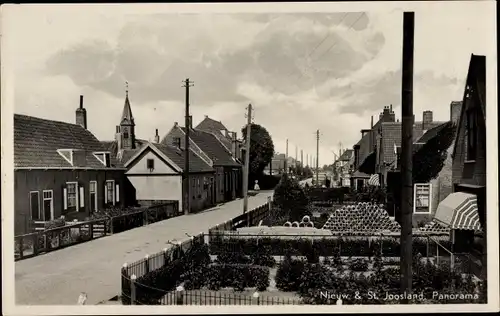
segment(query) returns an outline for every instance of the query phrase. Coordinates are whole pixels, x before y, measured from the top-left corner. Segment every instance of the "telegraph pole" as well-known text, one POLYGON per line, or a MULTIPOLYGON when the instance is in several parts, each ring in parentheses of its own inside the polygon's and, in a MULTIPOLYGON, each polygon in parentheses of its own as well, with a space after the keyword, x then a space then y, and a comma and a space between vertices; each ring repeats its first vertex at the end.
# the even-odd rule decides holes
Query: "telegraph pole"
POLYGON ((413 111, 413 80, 414 58, 414 12, 404 12, 403 23, 403 46, 402 69, 402 138, 401 145, 402 149, 401 158, 402 193, 401 208, 401 260, 400 266, 401 272, 401 290, 406 293, 410 294, 412 289, 412 221, 413 199, 412 166, 413 140, 413 126, 414 122, 413 111))
POLYGON ((309 155, 310 154, 306 153, 306 166, 309 166, 309 155))
POLYGON ((189 153, 190 151, 190 130, 191 120, 189 106, 189 88, 194 86, 192 81, 188 77, 184 82, 185 84, 181 87, 184 87, 186 92, 185 99, 185 146, 184 169, 184 214, 186 215, 190 213, 190 167, 189 153))
POLYGON ((296 144, 295 149, 295 160, 294 164, 295 172, 297 171, 298 161, 298 148, 296 144))
POLYGON ((245 162, 243 178, 243 190, 244 194, 243 213, 246 213, 248 210, 248 193, 249 181, 250 153, 251 135, 252 113, 252 106, 253 105, 249 104, 247 110, 247 116, 246 139, 245 162))
POLYGON ((288 139, 286 139, 286 146, 285 161, 285 172, 288 176, 288 139))
POLYGON ((301 173, 303 176, 304 172, 303 156, 303 151, 301 148, 300 155, 300 159, 301 173))
POLYGON ((320 133, 319 128, 316 133, 316 182, 318 186, 319 184, 319 143, 320 133))

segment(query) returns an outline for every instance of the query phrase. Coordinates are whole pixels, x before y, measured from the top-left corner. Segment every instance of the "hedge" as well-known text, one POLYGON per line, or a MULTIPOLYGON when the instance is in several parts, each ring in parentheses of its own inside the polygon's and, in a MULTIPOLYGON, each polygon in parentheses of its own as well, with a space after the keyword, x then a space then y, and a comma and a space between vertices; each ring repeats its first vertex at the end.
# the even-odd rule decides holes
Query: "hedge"
MULTIPOLYGON (((382 248, 382 253, 384 257, 400 257, 400 245, 399 238, 389 238, 382 241, 382 246, 380 240, 374 240, 370 241, 366 238, 352 239, 354 238, 325 238, 312 240, 304 238, 288 239, 277 237, 228 237, 213 235, 210 239, 210 253, 216 255, 233 252, 248 255, 258 251, 263 248, 268 249, 269 253, 274 256, 282 256, 290 252, 291 255, 300 256, 308 256, 312 254, 319 256, 332 256, 340 251, 341 256, 372 256, 382 248)), ((426 255, 427 249, 427 240, 424 238, 414 238, 412 247, 423 255, 426 255)), ((449 242, 444 241, 442 246, 449 247, 449 242)))
POLYGON ((209 290, 218 290, 224 287, 232 287, 238 291, 242 291, 248 287, 256 287, 258 291, 265 291, 269 285, 269 274, 270 272, 268 267, 239 264, 214 264, 209 266, 206 272, 204 284, 209 290))

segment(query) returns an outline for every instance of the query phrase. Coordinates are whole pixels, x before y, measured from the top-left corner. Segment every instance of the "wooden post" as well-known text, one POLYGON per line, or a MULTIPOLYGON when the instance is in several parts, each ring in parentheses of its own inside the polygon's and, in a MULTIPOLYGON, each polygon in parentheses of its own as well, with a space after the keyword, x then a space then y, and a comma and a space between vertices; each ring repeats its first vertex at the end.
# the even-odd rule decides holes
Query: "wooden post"
MULTIPOLYGON (((113 218, 114 217, 110 217, 110 222, 109 220, 110 226, 110 234, 113 235, 114 231, 113 218)), ((105 230, 106 228, 106 220, 105 222, 105 230)))
POLYGON ((176 305, 183 305, 184 299, 184 295, 185 291, 183 286, 181 285, 179 285, 176 289, 176 305))
POLYGON ((131 277, 131 284, 130 282, 131 290, 131 305, 136 305, 136 276, 134 273, 131 277))
POLYGON ((149 256, 150 255, 146 255, 145 258, 145 267, 146 273, 149 273, 150 271, 149 256))
POLYGON ((33 242, 32 240, 33 244, 33 253, 35 256, 38 255, 39 249, 39 245, 38 238, 39 234, 37 233, 33 235, 32 234, 33 242))
MULTIPOLYGON (((94 224, 97 222, 92 221, 90 222, 89 223, 89 235, 90 233, 89 239, 92 240, 93 238, 93 232, 94 224)), ((104 235, 106 235, 106 226, 105 224, 103 228, 104 230, 104 235)))

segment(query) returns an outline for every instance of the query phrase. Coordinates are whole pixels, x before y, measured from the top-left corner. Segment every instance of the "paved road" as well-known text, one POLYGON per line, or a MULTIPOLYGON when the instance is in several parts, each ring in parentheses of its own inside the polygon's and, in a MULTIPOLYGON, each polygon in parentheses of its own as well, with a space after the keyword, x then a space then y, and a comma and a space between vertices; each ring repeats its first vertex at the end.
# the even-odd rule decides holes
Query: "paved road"
MULTIPOLYGON (((188 238, 185 233, 193 235, 206 231, 210 228, 242 213, 243 200, 239 199, 198 214, 177 217, 121 233, 32 258, 16 262, 15 267, 16 304, 23 305, 75 305, 81 292, 86 292, 88 296, 87 305, 95 304, 118 295, 120 290, 120 268, 126 262, 134 262, 143 258, 147 254, 153 254, 169 247, 167 240, 183 240, 188 238)), ((249 209, 253 209, 266 203, 267 197, 272 195, 272 191, 262 191, 257 195, 249 198, 249 209)))

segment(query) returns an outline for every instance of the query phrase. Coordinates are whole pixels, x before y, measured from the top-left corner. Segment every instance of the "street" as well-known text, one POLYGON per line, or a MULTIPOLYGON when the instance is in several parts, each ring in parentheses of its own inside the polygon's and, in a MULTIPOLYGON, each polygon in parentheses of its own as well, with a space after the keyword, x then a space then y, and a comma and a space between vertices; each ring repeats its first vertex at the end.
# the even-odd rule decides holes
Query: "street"
MULTIPOLYGON (((242 213, 243 199, 238 199, 198 214, 177 217, 71 247, 15 263, 15 274, 16 304, 25 305, 75 305, 81 292, 86 292, 88 296, 87 305, 95 304, 110 299, 120 293, 120 268, 125 262, 132 263, 143 258, 148 254, 154 254, 169 246, 168 241, 187 239, 186 233, 192 235, 207 231, 212 227, 242 213)), ((257 195, 249 198, 249 209, 253 209, 267 202, 267 197, 272 195, 272 191, 262 191, 257 195)))

